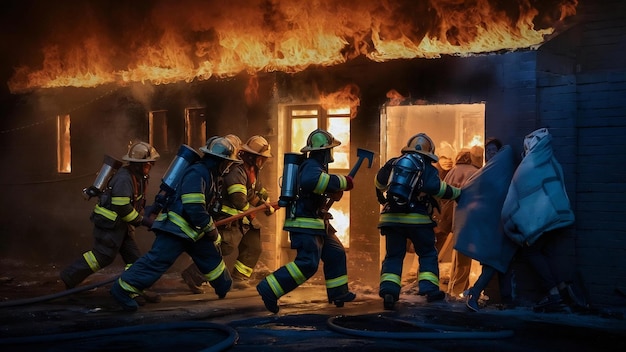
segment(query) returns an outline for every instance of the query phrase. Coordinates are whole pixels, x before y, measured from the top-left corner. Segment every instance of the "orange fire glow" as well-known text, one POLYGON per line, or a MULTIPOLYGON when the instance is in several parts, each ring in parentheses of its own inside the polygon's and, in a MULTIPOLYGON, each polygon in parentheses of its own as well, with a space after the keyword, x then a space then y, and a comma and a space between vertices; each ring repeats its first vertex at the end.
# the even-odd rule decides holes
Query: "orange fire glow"
POLYGON ((124 85, 134 82, 157 84, 230 77, 238 74, 279 71, 293 73, 301 71, 312 65, 331 66, 362 56, 377 62, 403 58, 435 58, 446 54, 463 56, 495 51, 531 48, 542 43, 563 20, 576 14, 577 0, 552 0, 541 2, 526 0, 497 1, 493 0, 431 0, 425 1, 403 0, 315 0, 240 0, 218 1, 181 0, 153 2, 149 5, 138 2, 134 6, 140 7, 144 18, 108 19, 97 10, 83 11, 92 14, 89 21, 75 22, 73 33, 59 33, 61 29, 49 28, 50 37, 43 39, 43 61, 39 64, 18 67, 8 84, 11 92, 17 93, 39 88, 64 87, 93 87, 110 83, 124 85))

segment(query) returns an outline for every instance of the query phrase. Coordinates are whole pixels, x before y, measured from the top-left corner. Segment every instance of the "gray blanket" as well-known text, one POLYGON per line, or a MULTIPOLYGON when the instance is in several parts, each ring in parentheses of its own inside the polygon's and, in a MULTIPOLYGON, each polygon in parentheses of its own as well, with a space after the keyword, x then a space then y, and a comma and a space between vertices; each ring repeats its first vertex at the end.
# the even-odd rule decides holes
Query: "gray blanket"
POLYGON ((503 204, 506 197, 515 168, 512 148, 506 145, 483 167, 470 177, 462 189, 461 196, 455 211, 453 230, 458 236, 454 248, 463 254, 480 262, 491 266, 501 272, 505 272, 516 251, 518 246, 504 234, 500 216, 503 204))

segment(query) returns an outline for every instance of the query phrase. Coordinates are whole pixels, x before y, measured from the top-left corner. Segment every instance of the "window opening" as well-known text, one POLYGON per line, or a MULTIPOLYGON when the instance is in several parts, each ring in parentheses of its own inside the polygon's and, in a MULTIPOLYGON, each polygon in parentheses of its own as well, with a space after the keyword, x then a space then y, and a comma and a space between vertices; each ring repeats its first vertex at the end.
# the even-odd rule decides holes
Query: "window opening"
POLYGON ((71 151, 70 128, 71 120, 69 114, 63 116, 59 115, 57 117, 57 173, 71 173, 71 151))

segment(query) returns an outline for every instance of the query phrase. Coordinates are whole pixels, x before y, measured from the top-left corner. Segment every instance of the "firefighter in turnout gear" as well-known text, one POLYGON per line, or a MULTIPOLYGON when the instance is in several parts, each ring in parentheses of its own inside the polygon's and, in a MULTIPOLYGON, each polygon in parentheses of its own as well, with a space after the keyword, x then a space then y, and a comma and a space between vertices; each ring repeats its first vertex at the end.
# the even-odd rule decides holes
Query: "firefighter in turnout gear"
MULTIPOLYGON (((238 154, 243 163, 232 167, 228 173, 223 177, 221 207, 217 220, 237 215, 251 208, 266 204, 267 208, 265 214, 269 216, 274 213, 274 209, 269 203, 269 193, 262 185, 259 179, 259 173, 266 161, 272 157, 270 145, 264 137, 256 135, 248 139, 246 143, 241 146, 238 154)), ((244 289, 250 287, 248 282, 262 251, 261 244, 261 223, 253 213, 246 217, 226 225, 220 229, 221 239, 220 246, 223 257, 231 254, 237 246, 238 254, 232 270, 233 289, 244 289)), ((198 271, 192 265, 183 271, 183 278, 187 283, 191 276, 196 277, 194 273, 198 271)), ((193 293, 198 292, 188 283, 193 293)), ((191 279, 193 284, 197 283, 197 279, 191 279)))
MULTIPOLYGON (((94 225, 93 231, 94 241, 93 248, 60 273, 60 277, 65 284, 66 288, 71 289, 78 285, 90 275, 111 264, 119 253, 127 267, 136 262, 141 255, 134 238, 135 227, 142 225, 149 226, 151 222, 147 214, 145 219, 142 214, 146 203, 146 189, 152 165, 160 158, 159 154, 150 144, 140 141, 130 144, 127 155, 122 158, 127 163, 112 176, 94 209, 90 218, 94 225)), ((149 301, 159 301, 158 296, 147 295, 143 297, 149 301)))
POLYGON ((313 276, 318 270, 320 259, 322 260, 328 301, 339 307, 355 299, 356 295, 348 290, 347 266, 345 249, 335 234, 335 231, 328 221, 332 218, 326 207, 330 200, 339 201, 344 191, 350 191, 353 187, 352 177, 328 173, 328 164, 333 162, 333 148, 341 144, 328 131, 317 129, 309 134, 307 144, 300 152, 309 153, 300 166, 297 179, 298 194, 293 204, 288 206, 287 214, 283 229, 289 232, 291 247, 297 251, 295 260, 278 269, 266 277, 256 287, 267 309, 275 314, 279 311, 278 299, 293 290, 313 276))
POLYGON ((425 133, 419 133, 409 139, 406 146, 402 149, 402 155, 388 160, 378 172, 375 179, 376 192, 380 203, 384 206, 381 212, 378 226, 386 244, 386 255, 382 264, 379 292, 384 301, 384 309, 392 310, 400 294, 403 261, 406 253, 407 239, 413 243, 419 262, 418 285, 420 295, 425 295, 428 302, 445 299, 445 293, 440 290, 439 281, 438 255, 435 245, 434 222, 432 218, 433 211, 437 204, 436 198, 445 199, 458 199, 462 190, 448 185, 439 178, 438 171, 433 164, 438 160, 432 140, 425 133))
POLYGON ((125 311, 135 311, 138 307, 133 297, 142 294, 143 290, 153 285, 174 263, 183 252, 188 253, 220 299, 225 297, 232 284, 231 278, 216 244, 219 234, 210 211, 218 195, 218 182, 220 177, 227 172, 231 165, 241 163, 236 157, 234 145, 225 137, 211 137, 201 149, 204 154, 200 160, 186 168, 178 186, 174 201, 167 209, 163 209, 154 222, 152 228, 156 236, 151 249, 119 277, 109 292, 125 311))
MULTIPOLYGON (((206 284, 206 279, 195 264, 192 262, 186 269, 182 271, 181 276, 193 294, 203 294, 204 292, 203 285, 206 284)), ((220 236, 217 242, 222 256, 225 257, 232 252, 234 248, 231 239, 238 235, 242 234, 239 229, 227 224, 218 227, 218 231, 220 236)), ((241 139, 235 134, 228 134, 223 137, 228 139, 235 148, 235 155, 239 156, 239 151, 241 147, 242 143, 241 139)), ((222 200, 223 176, 220 181, 220 185, 218 191, 220 195, 219 203, 213 209, 212 215, 216 221, 224 217, 216 210, 219 210, 222 200)))

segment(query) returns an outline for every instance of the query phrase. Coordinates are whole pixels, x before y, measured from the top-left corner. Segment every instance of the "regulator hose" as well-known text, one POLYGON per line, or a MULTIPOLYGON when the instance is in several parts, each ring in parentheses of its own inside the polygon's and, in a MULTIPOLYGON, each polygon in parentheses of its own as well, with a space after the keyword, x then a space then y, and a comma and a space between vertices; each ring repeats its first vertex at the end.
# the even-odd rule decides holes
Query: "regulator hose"
POLYGON ((513 330, 508 330, 488 331, 472 330, 456 326, 422 323, 418 324, 414 322, 384 317, 379 315, 375 318, 386 320, 383 322, 371 322, 376 326, 390 326, 389 321, 393 322, 397 326, 403 325, 404 330, 416 330, 400 332, 394 331, 375 330, 355 329, 341 326, 340 321, 358 320, 360 324, 363 324, 363 319, 368 317, 352 317, 340 315, 340 316, 331 317, 327 320, 327 324, 331 330, 348 335, 363 337, 387 339, 490 339, 507 338, 513 336, 513 330))
MULTIPOLYGON (((58 334, 18 337, 12 338, 0 338, 0 346, 12 346, 17 347, 20 345, 25 348, 29 345, 34 346, 44 344, 67 342, 75 346, 81 339, 90 344, 98 343, 100 348, 109 346, 113 352, 119 347, 119 341, 115 340, 130 335, 137 335, 137 339, 141 340, 141 333, 147 333, 164 332, 160 335, 167 334, 175 334, 180 335, 182 332, 193 333, 193 330, 217 330, 224 338, 217 342, 205 348, 198 350, 204 352, 223 351, 233 346, 238 339, 238 334, 236 330, 226 325, 207 322, 178 322, 172 323, 153 324, 78 332, 58 334), (96 338, 105 338, 99 340, 96 338)), ((173 338, 166 340, 176 346, 174 349, 182 348, 180 339, 173 338)), ((203 344, 212 343, 207 337, 206 332, 203 332, 198 338, 203 344)), ((194 340, 190 345, 196 347, 200 344, 194 340)), ((168 350, 167 346, 160 345, 159 350, 168 350)), ((143 340, 143 344, 149 343, 149 341, 143 340)))
POLYGON ((53 300, 62 297, 81 292, 86 291, 102 286, 109 284, 115 281, 120 276, 116 276, 116 277, 100 282, 88 285, 81 286, 70 289, 53 294, 30 298, 25 299, 15 300, 0 302, 0 308, 17 306, 30 304, 43 302, 53 300))

